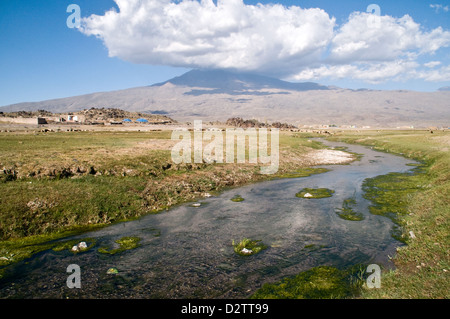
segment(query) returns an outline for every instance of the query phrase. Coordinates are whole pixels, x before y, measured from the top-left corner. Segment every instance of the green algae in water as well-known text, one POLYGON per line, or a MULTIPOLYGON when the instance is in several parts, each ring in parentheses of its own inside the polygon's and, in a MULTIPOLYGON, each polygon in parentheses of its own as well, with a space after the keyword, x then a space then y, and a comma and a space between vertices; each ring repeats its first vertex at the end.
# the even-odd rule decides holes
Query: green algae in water
POLYGON ((293 277, 287 277, 277 283, 268 283, 263 285, 255 294, 251 296, 251 299, 336 299, 351 298, 358 295, 361 287, 364 283, 364 275, 365 267, 357 265, 345 270, 341 270, 333 267, 325 266, 316 267, 300 273, 293 277))
POLYGON ((424 183, 416 176, 411 174, 399 173, 390 173, 390 174, 378 176, 374 178, 366 179, 363 183, 362 188, 364 192, 364 198, 369 200, 374 204, 368 208, 372 214, 385 216, 391 218, 394 222, 398 222, 400 217, 408 214, 407 207, 408 195, 426 187, 420 184, 424 183))
POLYGON ((246 238, 245 238, 240 241, 241 242, 235 243, 233 239, 232 243, 235 253, 242 256, 247 256, 256 254, 267 248, 261 241, 262 240, 253 240, 246 238))
POLYGON ((324 245, 309 244, 304 246, 303 250, 306 250, 310 252, 322 249, 322 248, 326 248, 328 246, 324 245))
POLYGON ((241 195, 235 195, 232 199, 231 197, 231 201, 236 202, 240 202, 244 201, 244 198, 241 197, 241 195))
POLYGON ((316 199, 330 197, 334 194, 334 190, 332 190, 325 188, 303 188, 300 192, 296 193, 296 197, 303 198, 312 199, 316 199))
POLYGON ((324 173, 330 171, 329 169, 323 168, 302 168, 291 172, 281 173, 275 176, 275 178, 295 178, 308 177, 315 174, 319 174, 324 173))
POLYGON ((384 216, 391 219, 395 224, 392 231, 392 237, 400 241, 405 242, 405 237, 403 233, 403 217, 409 214, 408 209, 408 199, 411 194, 426 188, 429 182, 425 174, 423 174, 423 166, 406 173, 391 173, 367 179, 363 182, 362 188, 364 192, 363 197, 371 201, 372 205, 368 207, 371 214, 384 216))
POLYGON ((109 268, 106 273, 110 275, 117 274, 120 272, 115 268, 109 268))
POLYGON ((99 248, 98 252, 112 255, 115 254, 122 252, 126 250, 130 250, 139 247, 139 243, 141 239, 138 237, 124 237, 120 239, 115 241, 116 243, 120 245, 120 247, 116 249, 108 250, 108 248, 104 247, 99 248))
POLYGON ((343 201, 343 204, 342 209, 337 209, 336 212, 339 217, 345 220, 356 221, 360 221, 364 219, 364 215, 362 213, 354 211, 354 208, 356 204, 356 200, 353 198, 348 198, 343 201))

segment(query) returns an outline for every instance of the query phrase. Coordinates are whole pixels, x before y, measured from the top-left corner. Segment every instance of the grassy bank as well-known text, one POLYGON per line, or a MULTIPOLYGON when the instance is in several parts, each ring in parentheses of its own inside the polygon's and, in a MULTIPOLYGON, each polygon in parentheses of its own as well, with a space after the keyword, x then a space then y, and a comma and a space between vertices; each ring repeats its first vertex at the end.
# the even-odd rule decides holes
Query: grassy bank
POLYGON ((372 202, 371 213, 380 214, 392 219, 397 225, 396 236, 408 245, 401 248, 393 258, 397 270, 382 273, 381 289, 363 289, 362 294, 363 298, 450 298, 450 258, 449 253, 450 249, 450 132, 411 131, 399 132, 381 132, 362 132, 341 134, 333 138, 350 143, 358 143, 370 146, 377 150, 394 153, 419 161, 424 164, 413 174, 390 174, 366 181, 367 196, 372 202))

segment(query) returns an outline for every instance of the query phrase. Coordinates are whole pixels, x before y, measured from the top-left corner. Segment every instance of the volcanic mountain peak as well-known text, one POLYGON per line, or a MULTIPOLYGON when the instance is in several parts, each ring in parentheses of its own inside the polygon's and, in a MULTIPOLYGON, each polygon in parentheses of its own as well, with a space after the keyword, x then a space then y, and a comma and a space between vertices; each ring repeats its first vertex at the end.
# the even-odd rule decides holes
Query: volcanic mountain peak
MULTIPOLYGON (((319 90, 329 90, 330 88, 313 82, 295 83, 285 81, 270 77, 255 74, 245 73, 239 73, 222 70, 202 70, 194 69, 182 75, 161 83, 155 84, 151 86, 161 86, 170 83, 179 86, 214 89, 211 91, 201 91, 203 93, 235 93, 248 90, 275 89, 298 91, 319 90)), ((200 91, 195 91, 196 93, 200 93, 200 91)))

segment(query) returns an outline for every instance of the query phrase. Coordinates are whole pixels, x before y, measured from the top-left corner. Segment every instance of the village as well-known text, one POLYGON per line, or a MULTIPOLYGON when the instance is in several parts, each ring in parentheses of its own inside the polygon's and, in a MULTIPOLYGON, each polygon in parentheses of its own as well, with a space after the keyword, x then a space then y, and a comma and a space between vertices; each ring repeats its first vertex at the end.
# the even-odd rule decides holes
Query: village
POLYGON ((129 112, 118 109, 110 108, 90 108, 79 112, 57 113, 52 113, 44 110, 32 111, 23 111, 8 113, 4 113, 0 112, 0 122, 15 124, 44 125, 47 124, 59 124, 61 125, 68 124, 72 125, 76 124, 81 125, 116 125, 139 124, 149 124, 160 125, 176 123, 174 120, 164 115, 148 114, 137 112, 129 112))
MULTIPOLYGON (((185 128, 192 131, 193 123, 189 122, 182 123, 175 120, 166 115, 126 111, 115 108, 91 108, 76 112, 54 113, 45 110, 31 111, 21 111, 6 113, 0 111, 0 132, 8 132, 36 129, 43 132, 110 130, 108 129, 120 130, 141 131, 166 130, 169 125, 171 129, 185 128)), ((255 119, 245 119, 238 117, 232 117, 223 122, 217 121, 211 122, 205 121, 203 130, 224 130, 228 127, 252 128, 274 128, 285 131, 304 133, 316 133, 320 135, 332 135, 343 130, 353 130, 358 131, 381 129, 365 125, 345 124, 340 125, 332 124, 315 124, 293 125, 288 123, 260 121, 255 119)), ((420 130, 437 131, 448 131, 450 128, 439 126, 422 127, 420 130)), ((411 124, 410 126, 401 126, 389 129, 406 130, 419 130, 411 124)))

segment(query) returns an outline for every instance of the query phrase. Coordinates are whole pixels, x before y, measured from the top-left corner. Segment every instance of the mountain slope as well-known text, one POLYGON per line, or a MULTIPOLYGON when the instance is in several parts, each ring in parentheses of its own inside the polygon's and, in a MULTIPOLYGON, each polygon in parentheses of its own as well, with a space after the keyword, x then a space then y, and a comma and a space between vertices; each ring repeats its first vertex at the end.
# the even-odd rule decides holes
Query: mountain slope
POLYGON ((74 112, 91 108, 116 108, 128 111, 156 114, 164 114, 180 122, 200 119, 206 121, 225 121, 232 116, 271 122, 280 121, 299 126, 317 124, 355 125, 360 126, 385 127, 410 126, 418 127, 439 126, 450 126, 450 91, 431 92, 352 90, 323 87, 317 84, 303 83, 291 83, 271 78, 245 74, 239 74, 222 71, 201 71, 195 70, 168 81, 150 86, 107 92, 102 92, 39 102, 14 104, 0 108, 2 112, 45 110, 55 113, 74 112))
POLYGON ((252 74, 241 73, 237 73, 221 70, 192 70, 180 76, 161 83, 154 84, 153 86, 161 86, 170 83, 174 85, 196 88, 206 88, 215 90, 192 90, 197 94, 201 92, 205 94, 222 93, 234 94, 243 92, 248 90, 276 89, 297 91, 320 90, 327 90, 330 88, 312 82, 298 83, 293 83, 269 77, 252 74))

